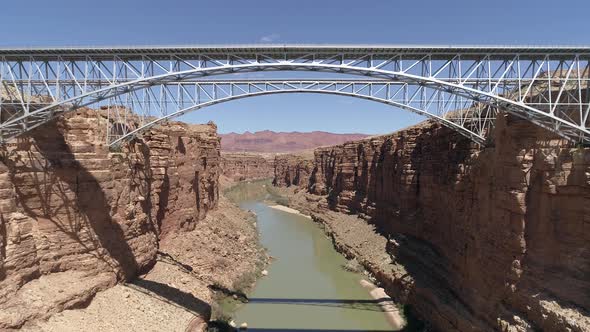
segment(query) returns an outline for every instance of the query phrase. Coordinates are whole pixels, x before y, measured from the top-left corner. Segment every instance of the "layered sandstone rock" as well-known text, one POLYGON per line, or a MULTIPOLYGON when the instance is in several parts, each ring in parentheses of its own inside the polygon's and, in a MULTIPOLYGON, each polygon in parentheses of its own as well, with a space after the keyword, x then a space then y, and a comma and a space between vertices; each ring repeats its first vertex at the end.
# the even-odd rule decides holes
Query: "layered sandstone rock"
POLYGON ((260 179, 271 178, 274 174, 274 155, 249 153, 222 153, 221 166, 223 175, 234 181, 238 181, 260 179))
MULTIPOLYGON (((363 262, 398 300, 411 305, 420 316, 442 331, 527 331, 541 329, 545 331, 590 331, 590 250, 590 149, 576 147, 523 120, 500 115, 495 127, 495 147, 480 148, 453 131, 429 122, 392 134, 316 150, 309 179, 298 180, 310 192, 294 202, 317 220, 327 222, 352 252, 363 253, 362 248, 381 243, 375 239, 356 244, 352 228, 337 228, 346 221, 333 213, 359 214, 389 240, 381 247, 392 260, 378 259, 378 254, 364 255, 363 262)), ((293 169, 309 167, 309 161, 291 159, 291 163, 276 162, 276 184, 285 185, 283 178, 292 178, 293 169)))
POLYGON ((69 307, 85 304, 96 292, 122 280, 129 280, 154 264, 159 239, 176 230, 191 230, 218 202, 219 142, 214 125, 192 126, 180 123, 170 123, 146 133, 143 137, 127 144, 118 152, 110 152, 103 142, 106 118, 102 112, 82 110, 39 127, 26 137, 19 138, 3 147, 0 170, 0 328, 17 327, 34 318, 45 317, 69 307))
MULTIPOLYGON (((74 331, 204 331, 209 318, 215 313, 214 294, 210 289, 211 284, 229 290, 241 291, 252 282, 255 275, 262 267, 261 262, 266 260, 265 254, 260 250, 254 214, 241 209, 221 196, 217 208, 209 212, 193 231, 173 231, 160 241, 156 264, 147 273, 143 274, 129 283, 119 284, 97 294, 88 306, 54 314, 47 321, 37 320, 26 325, 23 331, 45 331, 49 332, 74 331)), ((78 285, 77 280, 68 279, 71 285, 78 285)))
POLYGON ((280 186, 289 186, 294 185, 298 186, 302 185, 305 186, 308 182, 313 166, 313 162, 304 156, 296 155, 290 155, 276 155, 274 163, 274 175, 273 184, 280 186))

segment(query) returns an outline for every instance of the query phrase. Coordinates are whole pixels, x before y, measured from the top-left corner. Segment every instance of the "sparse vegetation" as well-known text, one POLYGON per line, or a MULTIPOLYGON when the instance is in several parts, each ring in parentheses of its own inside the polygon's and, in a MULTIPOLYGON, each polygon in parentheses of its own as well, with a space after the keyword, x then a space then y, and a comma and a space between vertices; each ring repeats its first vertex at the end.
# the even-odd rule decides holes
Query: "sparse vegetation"
POLYGON ((213 320, 215 321, 210 321, 208 324, 207 331, 210 332, 226 332, 237 331, 237 329, 233 327, 229 324, 229 321, 217 320, 213 320))
POLYGON ((218 283, 214 283, 208 286, 214 293, 214 300, 212 306, 212 321, 208 331, 235 331, 237 330, 228 323, 233 319, 231 313, 244 303, 248 302, 247 292, 251 290, 261 272, 266 266, 268 259, 265 249, 259 245, 258 239, 255 239, 259 247, 259 256, 255 262, 254 269, 243 274, 236 280, 232 284, 230 289, 218 283))
POLYGON ((211 305, 211 316, 214 321, 223 322, 229 323, 230 322, 232 318, 223 308, 218 302, 213 302, 211 305))

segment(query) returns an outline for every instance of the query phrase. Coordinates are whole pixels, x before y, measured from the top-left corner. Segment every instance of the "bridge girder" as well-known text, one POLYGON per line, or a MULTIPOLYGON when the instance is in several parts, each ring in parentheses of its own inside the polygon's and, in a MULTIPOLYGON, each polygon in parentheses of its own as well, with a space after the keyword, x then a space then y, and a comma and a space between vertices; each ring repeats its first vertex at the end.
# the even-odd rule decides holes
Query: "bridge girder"
MULTIPOLYGON (((405 100, 390 100, 374 97, 392 105, 421 112, 459 131, 465 131, 438 116, 448 110, 426 110, 423 106, 436 104, 434 100, 469 100, 476 106, 486 105, 496 110, 503 109, 572 140, 590 142, 590 84, 589 68, 590 50, 586 48, 489 48, 365 47, 262 46, 258 47, 225 47, 126 49, 0 50, 0 79, 2 95, 0 99, 0 139, 5 140, 22 134, 62 113, 87 105, 111 103, 122 96, 129 98, 153 89, 199 83, 210 76, 261 71, 314 71, 360 75, 402 86, 406 95, 405 100)), ((190 107, 179 103, 176 110, 161 112, 162 118, 190 107)), ((481 138, 482 132, 468 131, 471 138, 477 141, 481 138)), ((464 102, 454 102, 464 107, 464 102)), ((480 119, 484 124, 490 119, 480 119)))
POLYGON ((112 123, 127 124, 119 126, 120 132, 107 138, 107 142, 112 145, 133 137, 137 134, 163 121, 200 109, 217 104, 239 99, 265 95, 291 93, 313 93, 354 97, 390 105, 428 117, 449 127, 478 143, 484 143, 485 135, 493 123, 496 112, 494 108, 481 103, 476 105, 469 99, 458 95, 450 94, 425 86, 416 87, 406 83, 370 80, 244 80, 213 80, 197 82, 181 82, 174 84, 161 84, 140 90, 135 93, 113 97, 106 108, 112 123), (133 109, 135 117, 133 123, 127 120, 128 114, 121 113, 121 109, 126 110, 133 109))

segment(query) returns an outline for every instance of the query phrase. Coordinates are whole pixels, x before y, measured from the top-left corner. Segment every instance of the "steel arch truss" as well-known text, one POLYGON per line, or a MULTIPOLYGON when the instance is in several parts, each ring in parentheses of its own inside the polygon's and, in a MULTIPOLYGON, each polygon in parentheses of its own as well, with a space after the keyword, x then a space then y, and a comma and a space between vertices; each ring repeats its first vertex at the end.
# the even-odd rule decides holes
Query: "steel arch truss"
MULTIPOLYGON (((126 49, 8 50, 0 50, 0 139, 5 140, 23 133, 46 122, 58 114, 84 106, 108 101, 114 98, 135 98, 134 94, 160 86, 164 90, 198 83, 209 76, 260 71, 313 71, 359 75, 387 81, 407 89, 409 94, 437 91, 444 95, 469 100, 477 107, 483 105, 505 110, 572 140, 590 143, 590 51, 586 48, 487 48, 369 47, 269 46, 265 47, 230 47, 126 49)), ((419 96, 426 104, 429 95, 419 96)), ((476 137, 483 134, 475 129, 476 137)))
POLYGON ((106 108, 110 121, 107 142, 113 145, 130 138, 158 123, 204 107, 242 98, 283 93, 316 93, 355 97, 378 102, 393 106, 429 117, 457 131, 476 142, 481 143, 485 142, 485 135, 493 123, 496 112, 494 108, 482 103, 474 104, 472 100, 450 93, 422 85, 411 85, 407 83, 370 80, 262 80, 232 81, 216 80, 211 81, 170 83, 151 86, 122 95, 109 98, 106 108), (134 110, 131 115, 128 110, 134 110))

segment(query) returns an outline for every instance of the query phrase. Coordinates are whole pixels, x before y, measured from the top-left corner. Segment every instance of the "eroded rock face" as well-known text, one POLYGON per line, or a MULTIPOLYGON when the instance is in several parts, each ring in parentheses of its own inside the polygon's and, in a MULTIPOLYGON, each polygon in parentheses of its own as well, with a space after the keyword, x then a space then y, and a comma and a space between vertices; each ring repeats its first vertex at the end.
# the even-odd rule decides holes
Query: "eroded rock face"
POLYGON ((222 153, 222 174, 233 181, 237 181, 272 178, 274 174, 274 157, 267 155, 248 153, 222 153))
POLYGON ((313 167, 313 162, 305 157, 294 155, 276 155, 274 163, 274 175, 273 184, 280 186, 289 186, 293 185, 300 186, 306 186, 313 167))
POLYGON ((204 218, 208 210, 215 207, 218 199, 219 153, 219 142, 214 125, 192 126, 174 122, 148 132, 143 137, 126 145, 118 152, 110 152, 101 139, 106 118, 100 111, 82 110, 40 127, 26 137, 19 138, 3 147, 0 171, 0 328, 17 327, 30 319, 48 316, 52 313, 89 300, 95 292, 110 286, 120 280, 129 280, 154 263, 159 240, 173 230, 192 230, 198 221, 204 218), (79 289, 70 286, 64 291, 53 279, 62 281, 67 279, 84 281, 79 289), (47 299, 36 294, 54 294, 47 299))
MULTIPOLYGON (((319 221, 323 218, 322 211, 328 210, 359 214, 391 239, 386 247, 394 263, 393 271, 384 271, 381 279, 390 294, 413 306, 419 315, 442 331, 526 331, 536 329, 548 331, 590 331, 590 250, 590 148, 578 148, 523 120, 500 116, 495 127, 495 146, 481 149, 459 135, 443 127, 428 122, 396 133, 316 150, 309 179, 299 182, 309 190, 308 204, 319 221), (319 202, 315 195, 326 195, 319 202)), ((281 178, 291 178, 292 168, 307 167, 309 161, 292 160, 288 167, 276 162, 276 184, 285 185, 281 178)))

